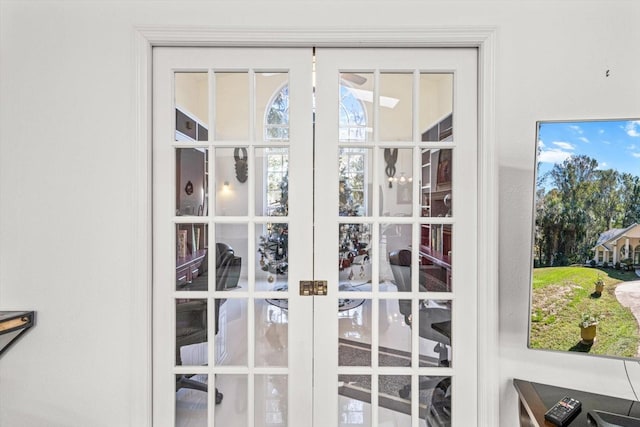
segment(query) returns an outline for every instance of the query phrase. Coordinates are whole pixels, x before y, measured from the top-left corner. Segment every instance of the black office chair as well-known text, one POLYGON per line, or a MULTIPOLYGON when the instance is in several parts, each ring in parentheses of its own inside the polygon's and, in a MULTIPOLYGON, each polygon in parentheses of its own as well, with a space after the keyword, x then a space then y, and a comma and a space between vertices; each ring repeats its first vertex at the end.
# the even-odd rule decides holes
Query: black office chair
MULTIPOLYGON (((208 338, 207 329, 207 315, 206 302, 202 300, 190 300, 176 304, 176 363, 181 366, 180 348, 186 345, 207 342, 208 338)), ((241 266, 241 257, 235 256, 234 250, 228 245, 224 243, 216 243, 216 291, 237 287, 239 279, 241 266)), ((190 283, 185 285, 181 290, 201 291, 208 289, 208 256, 208 249, 200 265, 195 279, 190 283)), ((192 376, 182 375, 177 378, 176 385, 176 391, 182 388, 188 388, 208 392, 207 384, 192 379, 192 376)), ((220 306, 227 300, 221 299, 215 299, 215 316, 216 320, 215 335, 219 330, 219 316, 220 306)), ((216 388, 216 403, 221 403, 223 396, 216 388)))
MULTIPOLYGON (((420 312, 418 317, 420 337, 436 342, 434 349, 439 355, 438 366, 449 366, 447 347, 451 345, 450 333, 451 317, 450 307, 420 302, 420 312)), ((411 292, 411 252, 405 249, 389 252, 389 258, 390 264, 395 283, 399 292, 411 292)), ((413 318, 411 310, 411 300, 399 300, 399 311, 404 316, 405 322, 408 326, 413 327, 413 318)), ((410 394, 410 384, 399 391, 400 397, 407 398, 410 394)), ((435 384, 431 380, 420 383, 420 389, 434 388, 435 384)), ((426 291, 424 285, 420 284, 420 291, 426 291)))

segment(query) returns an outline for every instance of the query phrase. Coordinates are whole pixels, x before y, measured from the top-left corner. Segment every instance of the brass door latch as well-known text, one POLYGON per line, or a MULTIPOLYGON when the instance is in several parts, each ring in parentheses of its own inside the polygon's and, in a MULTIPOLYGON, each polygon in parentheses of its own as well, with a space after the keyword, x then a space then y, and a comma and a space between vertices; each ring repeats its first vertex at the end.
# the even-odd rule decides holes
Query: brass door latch
POLYGON ((300 281, 300 296, 312 296, 316 295, 318 296, 327 295, 327 281, 323 280, 318 280, 314 281, 300 281))

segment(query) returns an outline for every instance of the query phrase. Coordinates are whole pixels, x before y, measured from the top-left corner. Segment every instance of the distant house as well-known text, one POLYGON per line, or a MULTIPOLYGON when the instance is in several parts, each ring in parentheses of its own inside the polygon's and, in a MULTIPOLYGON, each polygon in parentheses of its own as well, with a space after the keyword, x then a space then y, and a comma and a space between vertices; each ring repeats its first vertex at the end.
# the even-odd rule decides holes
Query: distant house
POLYGON ((635 223, 628 227, 621 229, 611 229, 601 233, 595 246, 592 248, 594 252, 594 260, 597 265, 601 265, 605 262, 612 264, 631 258, 634 265, 640 265, 640 225, 635 223))

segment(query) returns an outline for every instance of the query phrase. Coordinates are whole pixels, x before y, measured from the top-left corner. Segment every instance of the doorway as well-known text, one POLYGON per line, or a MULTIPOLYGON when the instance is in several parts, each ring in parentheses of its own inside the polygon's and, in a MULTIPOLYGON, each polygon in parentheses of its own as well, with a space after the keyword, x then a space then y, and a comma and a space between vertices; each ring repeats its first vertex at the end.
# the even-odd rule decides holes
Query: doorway
POLYGON ((476 402, 476 332, 463 326, 476 323, 477 217, 477 69, 475 49, 322 49, 294 49, 158 48, 154 50, 154 232, 154 419, 157 425, 317 425, 472 425, 477 415, 457 402, 476 402))

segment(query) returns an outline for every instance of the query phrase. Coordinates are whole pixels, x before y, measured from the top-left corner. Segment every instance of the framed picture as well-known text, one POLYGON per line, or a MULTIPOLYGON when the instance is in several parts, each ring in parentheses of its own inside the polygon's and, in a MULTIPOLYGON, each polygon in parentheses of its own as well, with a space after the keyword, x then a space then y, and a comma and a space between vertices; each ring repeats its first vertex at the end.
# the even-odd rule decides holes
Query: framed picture
POLYGON ((452 149, 441 149, 438 153, 437 173, 436 178, 437 191, 446 190, 451 189, 452 156, 452 149))
POLYGON ((407 180, 406 182, 402 184, 396 183, 396 189, 397 197, 396 204, 412 204, 412 199, 413 187, 412 182, 407 180))

